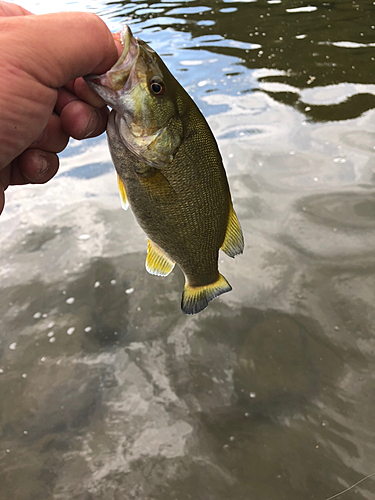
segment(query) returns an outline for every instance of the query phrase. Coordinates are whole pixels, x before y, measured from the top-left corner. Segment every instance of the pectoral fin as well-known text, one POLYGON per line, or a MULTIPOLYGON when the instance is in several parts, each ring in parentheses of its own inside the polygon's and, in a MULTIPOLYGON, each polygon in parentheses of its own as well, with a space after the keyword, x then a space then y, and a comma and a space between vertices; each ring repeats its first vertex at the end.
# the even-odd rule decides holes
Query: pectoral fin
POLYGON ((182 298, 181 308, 185 315, 190 315, 198 313, 207 307, 209 302, 221 294, 231 291, 232 288, 225 278, 219 273, 219 279, 215 282, 209 285, 196 287, 192 287, 186 281, 182 298))
POLYGON ((124 210, 127 210, 129 206, 129 205, 126 193, 125 187, 122 180, 121 179, 117 173, 117 179, 119 191, 120 195, 121 205, 124 210))
POLYGON ((221 248, 227 255, 234 258, 237 254, 242 254, 244 249, 244 240, 242 230, 231 201, 227 228, 225 238, 221 248))
POLYGON ((146 262, 146 270, 151 274, 161 276, 167 276, 173 269, 176 263, 170 259, 159 247, 150 240, 148 240, 148 248, 146 262))

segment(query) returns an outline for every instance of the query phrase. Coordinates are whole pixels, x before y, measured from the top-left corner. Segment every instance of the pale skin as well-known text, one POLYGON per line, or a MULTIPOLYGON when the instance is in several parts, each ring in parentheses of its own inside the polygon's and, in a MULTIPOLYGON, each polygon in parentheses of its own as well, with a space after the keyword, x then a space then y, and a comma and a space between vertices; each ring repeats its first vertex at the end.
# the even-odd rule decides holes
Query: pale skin
POLYGON ((59 166, 58 154, 66 147, 70 137, 80 139, 98 136, 105 130, 108 114, 104 101, 91 90, 81 77, 87 74, 100 74, 106 72, 116 61, 122 50, 102 20, 93 14, 85 13, 61 13, 36 16, 16 5, 0 1, 0 47, 1 59, 0 82, 0 214, 4 208, 5 192, 9 185, 48 182, 56 173, 59 166))

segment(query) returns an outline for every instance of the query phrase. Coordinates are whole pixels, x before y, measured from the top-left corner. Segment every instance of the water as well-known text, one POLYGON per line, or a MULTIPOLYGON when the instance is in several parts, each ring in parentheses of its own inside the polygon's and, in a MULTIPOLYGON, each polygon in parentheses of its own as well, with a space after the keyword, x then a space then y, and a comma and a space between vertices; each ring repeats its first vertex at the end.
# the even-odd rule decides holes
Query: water
MULTIPOLYGON (((215 1, 193 2, 54 2, 53 10, 89 10, 101 14, 114 31, 125 21, 158 52, 204 112, 218 140, 229 177, 235 206, 245 232, 246 253, 234 261, 222 255, 220 267, 234 289, 210 304, 208 309, 196 317, 183 317, 179 305, 184 278, 177 269, 166 279, 149 276, 144 269, 147 241, 130 213, 120 210, 115 178, 104 137, 80 143, 73 141, 62 155, 60 174, 45 186, 14 187, 7 191, 7 207, 0 219, 1 248, 0 357, 0 497, 15 500, 133 500, 276 500, 327 499, 375 471, 375 423, 374 397, 375 323, 374 80, 375 6, 373 2, 215 1)), ((370 478, 338 497, 344 500, 375 498, 374 478, 370 478)), ((23 6, 40 14, 51 10, 50 2, 22 2, 23 6)))

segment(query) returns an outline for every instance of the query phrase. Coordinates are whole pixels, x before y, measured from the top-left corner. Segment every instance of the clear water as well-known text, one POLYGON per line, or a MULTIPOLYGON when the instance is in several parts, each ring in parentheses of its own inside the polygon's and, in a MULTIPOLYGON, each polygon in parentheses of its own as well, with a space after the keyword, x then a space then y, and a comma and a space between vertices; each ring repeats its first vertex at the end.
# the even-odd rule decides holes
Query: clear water
MULTIPOLYGON (((196 317, 183 317, 179 304, 184 279, 177 269, 166 279, 149 276, 145 271, 146 239, 130 213, 121 210, 105 137, 80 143, 73 141, 61 157, 60 174, 45 186, 14 187, 7 191, 7 207, 0 219, 0 498, 10 500, 228 500, 325 500, 375 472, 375 161, 375 85, 374 81, 375 5, 369 1, 210 1, 156 2, 20 2, 38 14, 54 10, 91 10, 102 16, 113 30, 128 22, 135 33, 153 46, 206 115, 222 151, 235 205, 245 233, 246 253, 234 261, 222 255, 219 267, 234 288, 196 317)), ((375 498, 374 477, 339 496, 340 500, 375 498)))

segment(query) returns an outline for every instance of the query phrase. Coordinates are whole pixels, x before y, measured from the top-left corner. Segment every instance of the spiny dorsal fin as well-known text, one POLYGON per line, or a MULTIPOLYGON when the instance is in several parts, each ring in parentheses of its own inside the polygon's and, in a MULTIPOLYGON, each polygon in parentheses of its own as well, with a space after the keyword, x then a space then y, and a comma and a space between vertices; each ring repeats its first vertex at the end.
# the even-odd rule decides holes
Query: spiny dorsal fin
POLYGON ((124 210, 127 210, 129 206, 129 204, 127 198, 125 187, 122 180, 121 179, 117 173, 117 179, 119 191, 120 195, 121 205, 124 210))
POLYGON ((221 248, 227 255, 234 258, 237 254, 242 254, 244 249, 244 239, 241 227, 231 201, 227 228, 225 238, 223 244, 221 248))
POLYGON ((187 281, 186 281, 182 297, 181 308, 186 315, 190 315, 198 313, 207 307, 209 302, 221 294, 231 291, 232 288, 225 278, 219 273, 219 279, 215 282, 209 285, 194 287, 190 286, 187 281))
POLYGON ((167 276, 174 269, 175 263, 154 243, 150 240, 148 240, 148 248, 146 262, 146 269, 150 274, 154 275, 163 276, 167 276))

